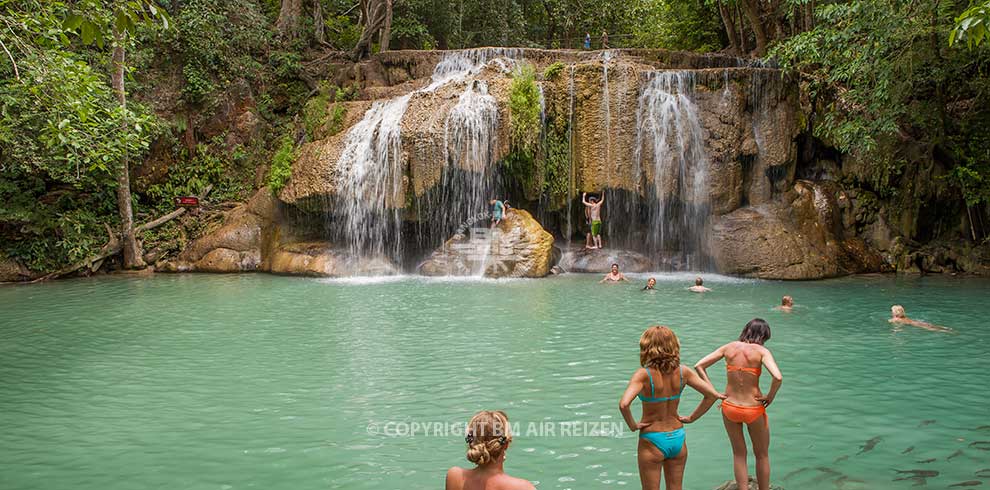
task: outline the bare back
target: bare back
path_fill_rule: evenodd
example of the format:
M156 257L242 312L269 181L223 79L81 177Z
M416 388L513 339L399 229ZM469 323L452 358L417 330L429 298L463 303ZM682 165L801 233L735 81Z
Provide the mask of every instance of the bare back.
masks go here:
M761 345L736 341L724 346L724 357L726 365L736 367L727 369L727 386L726 390L727 400L731 403L743 406L755 406L759 404L755 398L762 395L759 384L759 376L755 370L762 370L763 359L768 350ZM745 368L739 371L738 368Z
M650 368L650 375L648 375L645 368L637 372L637 377L641 377L643 388L640 393L643 397L654 398L665 398L679 395L682 390L684 381L682 376L687 368L679 365L677 369L667 373L660 373L656 368ZM675 430L683 426L678 417L679 398L663 402L642 402L642 413L641 422L651 424L643 431L647 432ZM649 376L652 374L653 390L651 395L650 381Z
M445 490L532 490L536 488L528 481L510 476L500 471L495 472L481 468L467 469L455 467L448 470Z

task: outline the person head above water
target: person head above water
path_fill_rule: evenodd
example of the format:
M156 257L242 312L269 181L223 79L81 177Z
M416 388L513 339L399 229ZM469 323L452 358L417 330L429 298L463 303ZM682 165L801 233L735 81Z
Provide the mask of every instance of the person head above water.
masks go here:
M655 286L656 284L656 279L652 277L651 277L648 279L647 286L651 288Z
M900 305L893 305L891 308L892 318L906 318L906 313L904 307Z
M703 280L700 276L695 278L695 285L698 286L702 286L703 284Z
M617 263L613 263L610 268L612 273L614 274L619 272L619 267Z
M468 460L480 466L497 461L504 456L505 452L512 440L509 421L504 411L480 411L471 418L467 425L465 440L468 446L466 456Z
M790 295L786 295L782 297L781 306L788 307L792 307L793 305L793 299Z
M764 320L760 318L755 318L747 323L742 332L738 340L742 342L762 345L771 338L771 333L769 324Z
M640 364L644 367L653 367L664 373L668 373L680 366L680 346L678 338L670 328L659 325L655 325L648 328L642 335L640 341Z

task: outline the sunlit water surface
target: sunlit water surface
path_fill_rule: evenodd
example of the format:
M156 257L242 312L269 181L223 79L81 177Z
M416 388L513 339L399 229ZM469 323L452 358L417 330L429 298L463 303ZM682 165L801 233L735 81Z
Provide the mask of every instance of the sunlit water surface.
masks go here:
M98 278L0 289L0 488L87 489L323 489L441 488L447 467L468 464L457 426L479 409L504 409L521 430L510 450L506 469L547 489L638 486L635 434L598 434L621 423L616 401L638 362L638 337L645 327L658 322L674 327L683 345L683 362L690 363L735 337L748 319L764 316L773 328L771 347L784 373L784 385L771 409L773 481L789 489L946 487L963 482L990 484L990 414L986 398L990 379L990 281L964 278L862 277L806 283L778 283L711 277L712 294L687 293L691 275L661 276L657 292L640 292L644 275L627 285L598 285L596 275L509 281L448 281L417 278L326 280L254 275L161 275L151 278ZM715 409L688 429L687 489L709 489L731 478L730 455L719 412ZM891 304L903 303L911 316L953 327L957 336L910 328L895 330L885 321ZM771 310L783 293L794 295L799 308L789 315ZM701 397L688 389L680 412L688 413ZM717 386L724 387L724 366L712 370Z

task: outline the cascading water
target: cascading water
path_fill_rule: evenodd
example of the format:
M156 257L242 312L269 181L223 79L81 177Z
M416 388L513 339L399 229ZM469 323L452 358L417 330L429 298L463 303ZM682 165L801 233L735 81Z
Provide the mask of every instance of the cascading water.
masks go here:
M611 93L609 89L609 65L614 55L609 49L602 52L603 66L603 95L602 99L604 118L604 162L606 162L606 185L611 186L612 182L611 167L612 169L611 150Z
M571 63L569 71L570 75L568 85L568 128L567 132L568 150L568 177L567 206L566 237L568 249L570 248L572 236L574 231L572 224L572 203L574 199L575 179L574 171L573 152L574 113L575 89L575 65Z
M411 96L405 95L383 102L376 102L365 114L362 120L353 127L347 135L344 148L338 160L340 198L334 208L335 221L343 225L333 229L344 241L351 256L363 256L399 258L401 250L401 218L398 201L401 197L403 163L401 153L400 124Z
M439 195L428 207L428 237L446 237L455 229L469 225L473 215L489 207L488 201L493 197L495 181L494 165L495 147L497 142L498 110L495 98L488 94L487 84L483 81L471 81L460 96L457 104L449 113L445 123L444 144L446 165L439 188ZM487 257L491 247L490 239L478 245L476 256ZM483 276L485 264L482 260L474 275ZM487 219L474 223L472 227L484 227L488 224Z
M685 263L678 264L678 268L703 268L707 241L705 235L709 212L706 183L708 159L704 146L703 132L698 115L699 109L691 98L695 82L693 73L681 71L653 72L642 88L639 99L636 140L633 159L647 198L643 206L645 233L642 246L652 255L669 256L669 252L678 252Z
M418 94L433 92L447 84L463 82L490 63L507 72L521 52L510 48L481 48L447 53L437 65L427 86L412 93L374 104L348 133L338 163L338 199L334 204L329 228L335 241L345 245L352 257L384 257L400 264L403 253L402 223L404 163L401 148L400 127L410 99ZM450 168L445 167L438 197L425 205L424 214L430 215L427 237L441 237L452 231L472 213L484 208L493 186L491 172L497 124L497 107L483 82L470 81L445 122L445 158Z

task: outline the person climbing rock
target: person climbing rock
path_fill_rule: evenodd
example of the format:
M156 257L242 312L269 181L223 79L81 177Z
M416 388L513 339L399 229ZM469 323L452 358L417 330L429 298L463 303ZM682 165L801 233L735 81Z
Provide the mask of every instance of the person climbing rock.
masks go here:
M490 204L492 207L492 212L491 223L490 228L495 228L500 223L504 216L506 208L505 204L501 201L496 199L491 199Z

